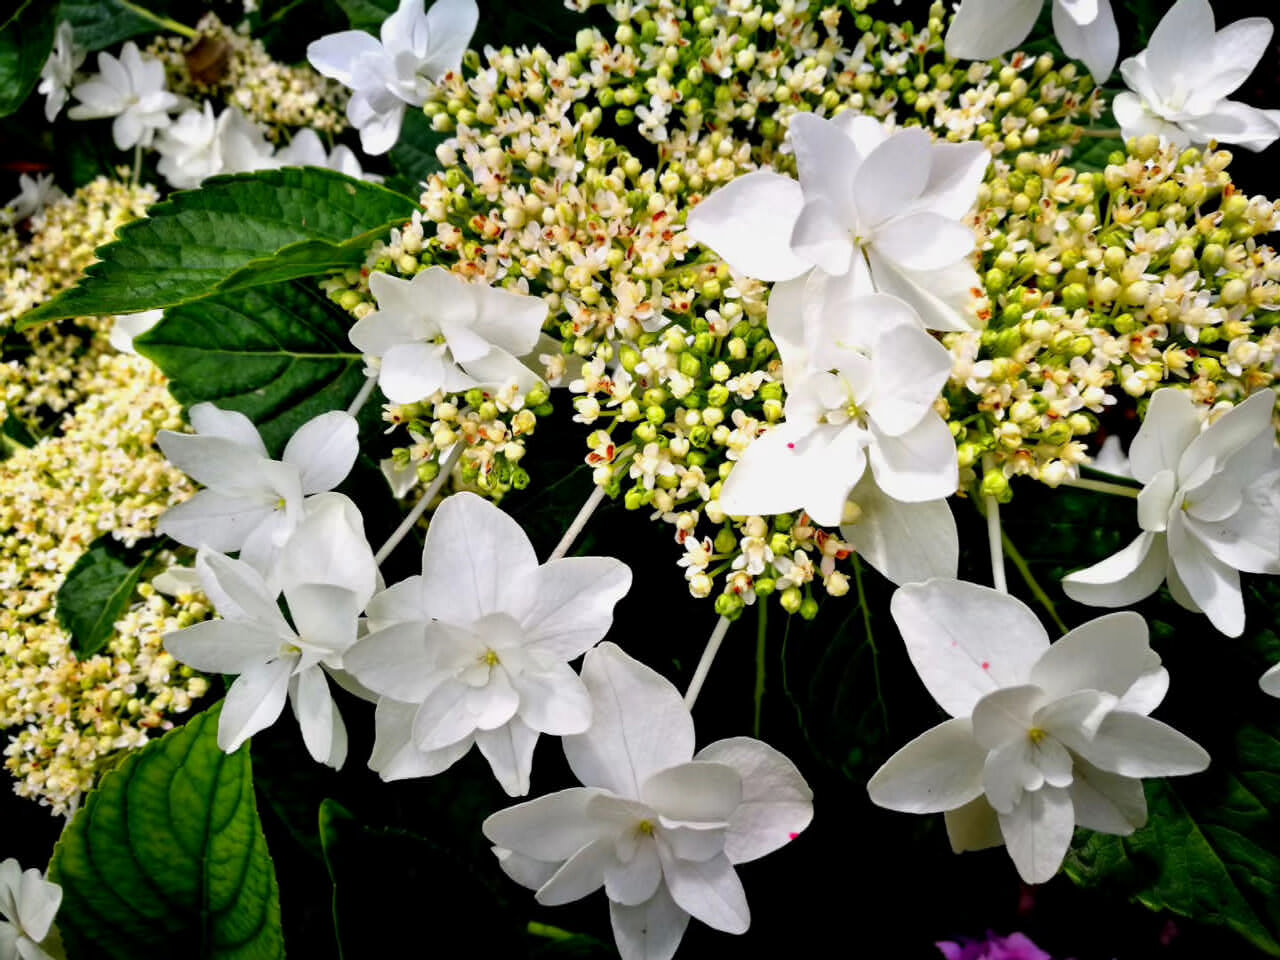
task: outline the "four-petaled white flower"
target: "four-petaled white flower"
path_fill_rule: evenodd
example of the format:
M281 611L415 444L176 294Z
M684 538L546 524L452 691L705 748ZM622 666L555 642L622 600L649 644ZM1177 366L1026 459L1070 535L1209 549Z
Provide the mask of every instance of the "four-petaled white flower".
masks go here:
M0 920L0 960L53 960L64 956L59 933L52 923L62 901L62 887L46 879L39 870L32 868L23 871L16 859L10 858L0 863L0 912L7 920Z
M1076 825L1124 836L1145 823L1147 810L1140 778L1195 773L1207 767L1209 755L1189 738L1148 716L1167 692L1168 676L1149 644L1146 622L1132 611L1110 614L1077 627L1052 644L1031 609L1009 595L960 580L932 580L898 589L890 607L917 672L937 703L953 717L916 738L892 756L868 782L869 797L878 805L903 812L946 814L948 832L956 852L1005 844L1022 878L1029 883L1045 882L1058 872Z
M1132 92L1117 93L1111 106L1125 138L1155 133L1179 145L1204 144L1211 140L1237 144L1254 151L1263 150L1280 136L1280 111L1259 109L1226 98L1245 81L1269 47L1273 29L1269 20L1259 17L1238 20L1216 33L1213 11L1207 0L1178 0L1152 32L1147 49L1121 63L1121 74Z
M218 744L227 753L236 750L248 737L276 722L288 697L312 758L338 769L348 752L345 726L330 693L325 671L341 670L343 654L356 642L359 615L376 590L377 570L357 506L340 493L319 494L310 513L289 538L280 555L274 579L281 588L271 587L261 573L246 563L201 547L195 564L203 588L221 617L166 635L165 648L178 660L203 671L239 675L228 691L219 721ZM276 602L282 591L290 620L286 620Z
M366 610L370 631L345 658L345 669L369 690L381 696L376 713L377 741L370 764L385 780L432 775L446 769L477 744L506 793L515 796L528 792L533 749L540 733L559 735L583 732L592 721L588 692L568 663L602 639L612 622L613 607L631 586L631 571L619 560L603 557L564 557L539 566L533 547L519 525L498 507L465 491L445 500L432 517L423 551L422 572L376 595Z
M675 953L691 915L717 930L741 934L751 919L745 893L734 867L782 847L807 826L812 817L812 792L790 760L760 741L741 737L718 741L696 753L693 720L678 691L668 680L606 642L587 653L581 675L591 694L593 721L587 732L562 739L569 766L585 787L566 789L496 813L482 824L507 875L535 891L538 902L550 906L577 900L603 886L609 899L613 932L622 960L667 960Z
M194 405L188 413L195 435L160 430L156 440L169 462L206 487L188 500L169 509L161 518L157 529L189 547L205 546L222 553L240 551L240 558L271 579L279 551L308 510L307 496L331 490L347 476L358 454L358 427L354 419L340 410L322 414L300 427L287 443L281 461L271 460L256 427L243 413L225 411L208 402Z
M782 281L772 291L769 308L770 329L780 309L796 311L819 302L881 292L906 299L930 329L963 330L972 326L965 312L981 282L968 258L975 245L974 233L963 221L974 204L990 158L982 143L955 144L935 141L919 127L890 132L874 119L849 111L830 121L805 112L790 119L790 131L800 182L766 170L741 176L702 201L687 217L690 235L720 255L734 270L762 281Z
M933 405L952 368L950 354L916 323L910 307L894 297L880 295L855 300L850 309L826 310L823 321L812 328L806 368L787 362L788 393L784 421L750 443L724 483L719 503L726 513L736 516L779 514L802 508L820 525L836 526L843 520L845 501L868 465L881 491L899 502L935 501L956 491L958 469L953 437ZM849 347L857 338L857 327L873 315L879 327L869 351ZM817 363L829 364L831 369L812 369Z
M212 104L206 100L202 110L190 109L184 111L172 125L161 132L155 145L160 158L156 169L175 188L184 189L196 187L207 177L222 173L250 172L277 166L272 156L272 148L260 129L236 107L228 106L215 118Z
M86 52L75 45L72 26L65 20L58 23L51 52L42 70L38 92L46 97L45 112L47 121L52 123L67 100L69 87L77 70L85 60Z
M397 141L406 105L421 106L435 83L461 66L462 58L478 22L479 10L474 0L437 0L425 13L423 0L401 0L397 10L381 24L380 40L363 31L353 30L325 36L309 45L306 57L319 73L339 81L353 91L347 110L348 119L359 131L364 152L373 155L386 153Z
M1069 575L1062 580L1065 593L1077 602L1109 607L1129 605L1149 595L1166 581L1175 600L1188 609L1204 612L1216 628L1230 637L1243 632L1245 615L1238 571L1280 574L1280 460L1276 453L1272 416L1277 395L1269 388L1257 392L1202 430L1200 417L1188 392L1166 387L1152 394L1144 421L1129 449L1132 475L1145 485L1136 502L1140 535L1124 549L1093 566Z
M1043 7L1043 0L962 0L945 38L946 55L957 59L990 60L1012 50L1028 37ZM1119 35L1110 0L1051 0L1054 32L1066 55L1084 62L1098 85L1103 84L1112 72L1119 50Z
M378 385L390 401L402 404L419 402L439 390L456 392L478 387L497 389L516 383L524 393L542 381L520 358L535 350L548 307L543 299L465 280L436 265L406 280L375 271L368 282L379 309L358 321L349 331L350 341L367 356L378 359Z
M181 106L181 99L165 89L166 80L163 62L155 58L142 56L134 42L130 41L123 46L119 59L106 52L99 53L99 73L74 87L71 93L80 103L71 107L67 114L73 119L91 119L115 117L112 128L113 138L118 149L124 150L139 145L150 147L156 131L168 126L171 121L168 114Z

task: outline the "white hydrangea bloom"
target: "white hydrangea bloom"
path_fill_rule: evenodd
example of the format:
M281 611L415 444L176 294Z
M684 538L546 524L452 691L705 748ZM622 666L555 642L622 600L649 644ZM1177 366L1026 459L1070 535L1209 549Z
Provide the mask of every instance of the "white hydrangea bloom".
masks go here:
M117 148L123 150L139 145L150 148L156 132L170 125L169 113L180 108L182 100L167 90L164 66L160 60L142 55L135 44L131 41L123 45L119 59L106 52L100 53L98 58L99 74L74 86L71 95L81 102L71 107L67 115L73 119L92 119L114 117L112 133Z
M215 118L212 103L206 100L201 110L191 109L184 111L172 125L160 133L154 146L161 156L156 169L174 188L185 189L197 187L205 179L216 174L249 172L278 166L272 155L273 149L261 130L236 107L228 106Z
M47 880L39 870L32 868L23 871L15 858L9 858L0 863L0 914L7 919L0 921L0 960L54 960L63 956L60 936L52 923L62 901L62 890L60 886Z

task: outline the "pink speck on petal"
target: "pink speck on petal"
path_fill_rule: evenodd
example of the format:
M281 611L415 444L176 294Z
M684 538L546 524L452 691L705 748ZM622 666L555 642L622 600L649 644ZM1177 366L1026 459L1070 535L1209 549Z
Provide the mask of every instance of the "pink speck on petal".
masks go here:
M989 670L991 664L987 661L983 661L980 667L984 670Z
M789 835L789 839L792 840L796 839L798 837L798 833L796 832L790 832Z
M793 442L788 442L786 446L790 450L794 450L795 448L795 443Z

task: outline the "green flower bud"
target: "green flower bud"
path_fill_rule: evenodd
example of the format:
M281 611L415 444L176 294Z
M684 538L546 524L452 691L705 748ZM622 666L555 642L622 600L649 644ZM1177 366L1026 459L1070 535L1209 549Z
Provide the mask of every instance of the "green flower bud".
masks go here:
M738 547L738 538L736 533L730 527L722 527L716 536L713 542L716 552L722 554L729 554L735 552Z
M740 616L745 605L741 597L731 593L724 593L717 597L714 606L715 611L718 615L730 620L735 620Z
M1008 503L1012 498L1012 492L1008 480L999 469L989 469L984 472L981 484L981 494L993 497L1000 503Z
M815 619L819 611L819 605L816 599L807 596L800 605L799 612L801 617L808 621Z
M779 603L788 614L795 614L799 611L803 603L803 596L801 592L798 588L793 586L783 590L779 596Z

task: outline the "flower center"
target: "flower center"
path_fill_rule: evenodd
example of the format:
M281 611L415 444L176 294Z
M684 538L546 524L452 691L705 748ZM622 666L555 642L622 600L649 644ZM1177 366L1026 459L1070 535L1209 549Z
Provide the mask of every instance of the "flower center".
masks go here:
M1034 745L1039 745L1047 736L1047 732L1040 728L1033 727L1028 732L1028 737Z

